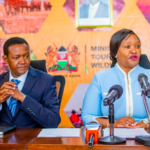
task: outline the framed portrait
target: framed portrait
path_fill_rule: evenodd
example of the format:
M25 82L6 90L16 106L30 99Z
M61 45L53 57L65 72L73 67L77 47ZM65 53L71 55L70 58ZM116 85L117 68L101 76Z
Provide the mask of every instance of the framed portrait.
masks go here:
M78 28L86 28L103 27L109 27L113 26L113 0L75 0L75 8L76 26Z

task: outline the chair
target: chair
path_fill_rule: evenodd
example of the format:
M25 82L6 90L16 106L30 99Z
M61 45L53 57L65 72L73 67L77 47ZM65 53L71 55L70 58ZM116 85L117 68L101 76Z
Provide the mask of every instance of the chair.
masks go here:
M140 66L146 69L150 69L150 63L148 58L147 55L143 54L141 54L139 64Z
M38 69L47 73L46 64L46 60L31 60L30 64L33 68Z
M57 90L57 96L60 102L61 105L61 102L62 98L65 85L65 80L64 76L60 75L55 75L54 78L55 76Z
M64 76L60 75L56 75L54 76L56 81L57 95L58 98L61 105L61 102L62 98L65 85L65 80ZM47 73L46 66L46 61L44 60L31 60L31 63L30 64L33 68L41 70Z

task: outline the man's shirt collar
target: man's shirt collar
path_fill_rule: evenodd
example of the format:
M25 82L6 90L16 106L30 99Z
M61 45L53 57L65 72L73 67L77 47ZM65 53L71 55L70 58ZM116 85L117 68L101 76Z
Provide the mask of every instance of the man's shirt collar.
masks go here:
M25 82L28 72L28 69L25 74L22 75L17 78L14 78L11 73L11 71L9 71L9 81L11 81L11 79L17 79L21 81L21 82Z
M91 7L95 7L95 9L97 9L100 3L100 1L98 2L94 5L93 6L90 2L90 9Z

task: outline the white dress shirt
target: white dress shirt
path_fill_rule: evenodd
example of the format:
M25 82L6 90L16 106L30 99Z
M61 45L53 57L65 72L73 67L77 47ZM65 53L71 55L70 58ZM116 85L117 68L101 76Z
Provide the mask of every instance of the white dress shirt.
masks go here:
M16 79L21 81L18 85L18 90L21 91L24 85L28 72L28 69L26 73L22 75L17 78L14 78L11 73L10 71L9 74L9 81L13 80L11 79ZM11 95L6 101L8 105L9 106ZM2 104L0 104L0 110L2 110Z

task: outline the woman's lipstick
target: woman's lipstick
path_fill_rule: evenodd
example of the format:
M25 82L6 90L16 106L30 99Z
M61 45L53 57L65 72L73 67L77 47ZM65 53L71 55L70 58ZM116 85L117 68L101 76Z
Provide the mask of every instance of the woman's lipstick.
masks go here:
M139 58L135 55L133 55L129 58L134 61L138 59Z

